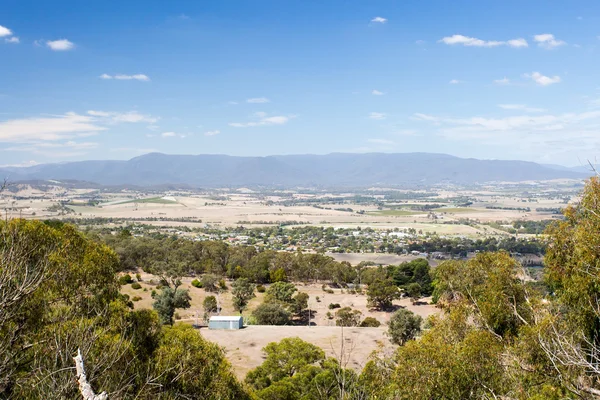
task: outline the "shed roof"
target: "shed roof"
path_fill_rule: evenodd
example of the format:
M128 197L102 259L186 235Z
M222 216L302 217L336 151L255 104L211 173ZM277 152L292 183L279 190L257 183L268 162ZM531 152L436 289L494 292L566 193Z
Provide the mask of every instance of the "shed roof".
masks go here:
M240 316L211 316L210 319L210 321L238 321L242 319L242 317Z

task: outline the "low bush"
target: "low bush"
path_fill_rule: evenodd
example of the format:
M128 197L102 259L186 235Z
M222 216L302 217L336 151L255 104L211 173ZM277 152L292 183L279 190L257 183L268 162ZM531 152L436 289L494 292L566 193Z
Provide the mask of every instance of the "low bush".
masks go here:
M142 297L138 296L134 296L132 299L133 302L136 302L142 300Z
M332 310L337 308L341 308L341 305L338 303L330 303L328 306L329 309Z
M256 286L256 288L257 292L262 293L263 293L267 290L266 289L263 285L260 284Z
M120 279L118 280L120 285L124 285L132 283L133 281L132 277L128 274L126 274L118 278Z
M137 282L135 282L131 284L131 286L132 288L137 290L142 288L142 286Z
M203 286L201 281L197 279L194 279L191 283L191 285L197 288L202 288Z
M379 327L381 324L378 320L372 317L367 317L360 323L360 327Z

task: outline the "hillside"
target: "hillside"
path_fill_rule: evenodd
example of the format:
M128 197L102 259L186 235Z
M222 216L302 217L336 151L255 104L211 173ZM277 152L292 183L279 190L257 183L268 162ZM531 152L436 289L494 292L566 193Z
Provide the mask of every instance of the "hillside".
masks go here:
M516 161L465 159L443 154L419 153L400 153L396 154L378 153L355 154L335 153L324 155L300 155L253 157L239 157L223 155L170 155L158 153L151 153L128 160L86 161L39 165L25 168L0 168L0 175L13 181L39 179L74 180L93 182L105 185L140 185L181 184L206 187L267 185L284 186L332 186L361 187L375 185L411 186L444 183L469 184L496 181L512 181L566 179L583 179L590 174L566 169L562 170L524 161Z

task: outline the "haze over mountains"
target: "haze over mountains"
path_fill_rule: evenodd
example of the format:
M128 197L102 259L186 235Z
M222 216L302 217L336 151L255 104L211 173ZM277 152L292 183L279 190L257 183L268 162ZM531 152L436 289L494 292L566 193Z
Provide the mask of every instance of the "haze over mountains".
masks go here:
M199 187L248 186L283 186L362 187L374 185L412 186L445 183L468 184L496 181L512 181L566 179L584 179L592 174L563 167L541 165L532 162L518 161L466 159L443 154L421 153L369 153L361 154L335 153L324 155L297 155L254 157L241 157L222 155L170 155L159 153L151 153L128 160L85 161L54 164L45 164L22 168L14 167L0 169L0 176L7 177L12 181L33 180L75 180L93 182L104 185L129 185L148 186L166 184L178 184Z

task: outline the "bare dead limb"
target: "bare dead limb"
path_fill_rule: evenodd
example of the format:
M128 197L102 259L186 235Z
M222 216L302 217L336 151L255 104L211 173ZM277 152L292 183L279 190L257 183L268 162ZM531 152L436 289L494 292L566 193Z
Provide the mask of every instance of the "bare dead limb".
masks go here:
M76 357L73 358L75 362L80 391L84 399L85 400L106 400L108 397L105 391L98 395L95 394L90 384L88 383L84 367L83 357L82 357L80 349L78 349L78 353Z

